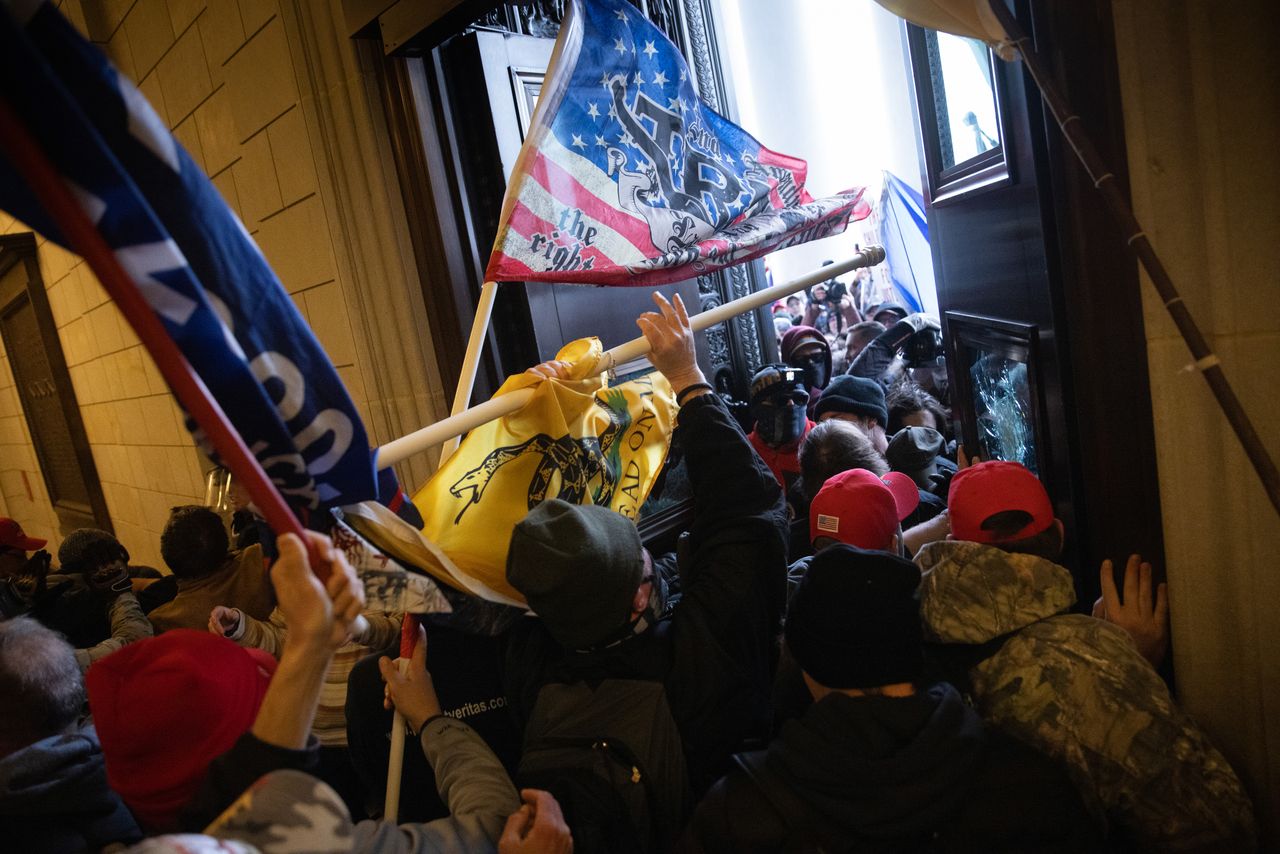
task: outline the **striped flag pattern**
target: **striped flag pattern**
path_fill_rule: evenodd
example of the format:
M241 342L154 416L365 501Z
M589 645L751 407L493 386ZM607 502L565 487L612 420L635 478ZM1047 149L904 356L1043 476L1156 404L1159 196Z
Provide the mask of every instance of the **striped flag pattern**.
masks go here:
M842 232L851 218L861 219L871 212L860 187L815 201L805 188L806 162L771 151L699 100L685 62L676 47L626 0L574 0L563 25L529 133L507 190L500 226L486 276L489 281L540 281L649 286L684 280L800 243Z

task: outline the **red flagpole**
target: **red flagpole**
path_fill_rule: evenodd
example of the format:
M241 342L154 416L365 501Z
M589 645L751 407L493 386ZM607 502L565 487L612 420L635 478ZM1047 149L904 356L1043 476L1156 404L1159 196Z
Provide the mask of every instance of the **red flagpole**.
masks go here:
M327 565L316 559L301 525L203 383L147 303L133 281L5 98L0 96L0 147L30 186L76 252L84 258L150 354L175 396L199 425L222 461L245 488L275 533L292 533L298 536L311 553L313 570L323 582L328 576Z

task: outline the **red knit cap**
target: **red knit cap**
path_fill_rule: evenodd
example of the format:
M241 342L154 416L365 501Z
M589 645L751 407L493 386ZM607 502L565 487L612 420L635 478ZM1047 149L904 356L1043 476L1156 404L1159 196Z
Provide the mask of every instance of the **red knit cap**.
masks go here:
M822 535L865 550L887 550L901 520L913 512L919 504L919 491L911 477L898 472L890 472L882 478L865 469L852 469L833 476L826 481L811 503L809 514L811 542Z
M93 664L85 678L90 707L101 744L109 783L129 807L145 830L162 832L176 829L180 812L189 804L206 776L210 762L228 750L252 725L276 665L275 659L260 650L242 648L226 638L193 630L173 630L129 645Z
M959 540L982 543L1009 542L1037 535L1047 529L1055 519L1053 508L1045 488L1032 472L1018 462L988 461L976 464L956 474L951 481L948 498L952 538ZM982 528L982 523L997 513L1016 510L1031 515L1031 520L1018 531L998 539L996 533Z

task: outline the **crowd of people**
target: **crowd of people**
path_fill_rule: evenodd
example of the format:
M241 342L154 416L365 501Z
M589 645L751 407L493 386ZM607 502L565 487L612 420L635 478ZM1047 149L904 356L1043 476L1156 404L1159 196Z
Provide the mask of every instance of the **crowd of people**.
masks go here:
M260 851L264 852L1246 851L1257 849L1253 808L1233 770L1155 671L1167 646L1167 597L1146 563L1131 555L1118 586L1109 561L1100 568L1103 595L1089 616L1078 611L1072 573L1058 563L1067 534L1041 482L1018 463L967 459L951 439L945 390L903 368L900 352L931 349L937 322L888 306L866 321L835 299L831 308L845 352L802 316L782 334L782 363L765 367L751 381L747 431L698 369L685 306L654 295L658 308L638 321L679 404L676 432L692 485L693 521L674 554L650 554L632 521L606 508L546 499L513 530L505 575L531 609L481 632L446 613L421 618L412 658L396 662L401 616L368 609L359 575L325 536L276 538L270 562L249 530L232 541L222 517L206 507L175 508L160 541L168 575L137 565L110 533L85 529L66 537L54 560L12 520L0 520L0 836L14 851ZM400 712L411 736L395 824L382 816L393 710ZM534 369L558 377L559 364Z

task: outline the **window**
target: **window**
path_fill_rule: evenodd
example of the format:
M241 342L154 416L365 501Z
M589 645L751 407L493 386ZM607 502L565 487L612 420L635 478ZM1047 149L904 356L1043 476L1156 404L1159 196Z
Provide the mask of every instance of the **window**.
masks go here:
M1005 184L1009 178L1000 110L1000 87L992 54L983 42L908 25L908 42L932 202L939 204L978 189Z

